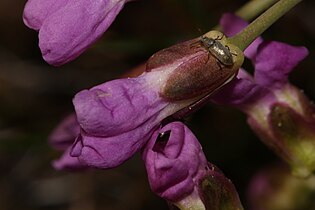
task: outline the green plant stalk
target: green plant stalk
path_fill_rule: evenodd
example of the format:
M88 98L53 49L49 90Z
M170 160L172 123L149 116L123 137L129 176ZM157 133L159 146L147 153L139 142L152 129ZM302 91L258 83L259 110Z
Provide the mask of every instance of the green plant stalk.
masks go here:
M285 14L295 6L303 0L280 0L257 18L249 25L245 28L239 33L232 37L228 38L228 41L238 47L243 51L259 36L281 17Z

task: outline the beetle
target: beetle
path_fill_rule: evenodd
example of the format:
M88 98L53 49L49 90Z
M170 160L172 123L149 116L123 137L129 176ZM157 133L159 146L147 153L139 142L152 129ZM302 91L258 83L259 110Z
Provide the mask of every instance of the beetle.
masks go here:
M210 53L222 64L226 66L230 66L233 65L233 52L232 54L228 46L224 46L219 40L220 40L223 38L223 34L221 38L218 35L218 37L214 39L204 35L200 37L201 38L197 41Z

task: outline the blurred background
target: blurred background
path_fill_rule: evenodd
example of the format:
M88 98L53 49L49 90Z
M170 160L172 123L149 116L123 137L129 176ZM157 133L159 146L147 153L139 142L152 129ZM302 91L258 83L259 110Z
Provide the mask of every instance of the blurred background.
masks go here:
M222 13L234 11L248 1L242 0L145 0L133 1L127 4L109 29L99 41L73 62L57 68L50 66L42 59L38 46L37 32L25 27L22 21L22 13L26 0L0 0L0 7L0 188L0 210L122 210L167 209L167 204L150 192L143 164L138 155L118 168L106 171L92 170L81 172L63 172L54 170L51 166L51 161L61 155L48 145L47 138L58 122L73 111L72 97L79 91L119 77L130 69L142 63L158 50L178 42L200 36L200 31L205 32L217 24ZM248 207L247 189L251 179L260 169L273 163L279 159L256 138L247 125L245 116L236 110L209 104L190 117L187 123L200 140L209 161L217 165L235 184L245 208ZM304 45L310 50L310 54L290 76L291 81L303 90L311 99L315 99L315 58L315 1L305 0L262 35L265 39L282 41L295 45ZM298 207L288 207L284 210L314 210L315 206L308 203L315 200L315 193L311 192L310 197ZM246 69L251 70L250 62L245 61Z

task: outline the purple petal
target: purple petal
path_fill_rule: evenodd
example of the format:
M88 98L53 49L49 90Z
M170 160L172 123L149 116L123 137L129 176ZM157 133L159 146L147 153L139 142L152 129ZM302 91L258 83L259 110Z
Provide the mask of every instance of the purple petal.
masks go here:
M295 68L297 64L305 58L308 54L308 50L304 47L297 47L289 45L284 43L272 41L273 42L265 42L259 46L259 47L256 59L255 72L254 76L256 83L266 87L282 85L282 84L287 82L288 74Z
M240 68L236 77L239 79L245 79L250 81L254 83L254 79L252 75L242 68Z
M85 90L78 93L73 100L78 120L83 130L90 135L102 137L109 137L127 132L146 122L150 118L160 112L168 103L160 98L157 90L146 88L146 82L142 76L137 78L123 79L111 81L95 87L90 90Z
M78 56L98 39L107 29L121 10L123 7L126 1L122 0L103 0L99 1L89 0L81 0L77 1L70 1L45 19L39 32L39 44L44 59L50 64L57 66L61 65L74 59Z
M225 34L229 37L233 36L240 32L243 28L245 28L248 24L246 21L235 15L231 13L225 13L221 18L220 20L220 24L222 27ZM259 37L249 46L248 46L244 52L245 56L250 59L254 59L255 58L257 49L261 42L263 41L261 37Z
M79 158L79 160L90 166L106 169L118 166L124 162L143 147L153 132L159 125L162 120L172 108L172 106L167 106L171 103L166 101L159 96L159 91L160 87L153 84L157 77L153 75L160 75L159 72L153 72L151 73L146 73L136 78L121 79L108 82L88 90L82 91L76 95L73 101L76 111L78 121L82 129L81 134L77 140L72 150L71 155ZM158 77L163 80L161 76Z
M54 130L49 137L49 142L53 148L60 150L65 150L70 146L72 145L76 137L79 135L80 131L80 127L78 121L77 123L76 115L73 113L64 119Z
M160 130L155 132L144 149L142 156L145 163L151 188L156 193L163 198L167 199L174 202L179 200L187 196L193 192L196 185L195 180L201 170L202 172L207 166L207 162L202 150L201 146L196 138L190 130L183 124L179 122L174 122L167 125ZM168 139L163 141L163 137L159 138L160 133L164 133Z
M25 6L23 16L23 20L25 24L26 25L30 28L34 29L35 30L39 30L43 24L43 23L47 17L48 17L67 4L70 0L28 0Z
M103 137L91 136L86 133L82 131L74 145L71 152L71 156L78 157L80 161L89 166L104 169L112 168L117 166L121 164L127 160L138 151L141 149L153 132L156 127L158 123L152 119L151 121L146 123L146 125L137 127L131 131L123 133L119 135L108 137Z
M266 98L267 101L269 97L274 97L272 93L267 89L258 85L257 86L254 82L247 79L237 78L236 78L224 87L211 98L213 102L220 104L234 106L242 110L246 111L246 108L262 98Z

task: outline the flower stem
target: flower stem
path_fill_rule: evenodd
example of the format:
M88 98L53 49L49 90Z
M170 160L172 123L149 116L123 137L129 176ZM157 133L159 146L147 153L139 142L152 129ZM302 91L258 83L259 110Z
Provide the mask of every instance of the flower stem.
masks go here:
M230 38L229 37L229 42L235 45L241 49L243 51L260 35L281 17L285 14L302 0L280 0L257 18L249 25L241 31L241 32Z

